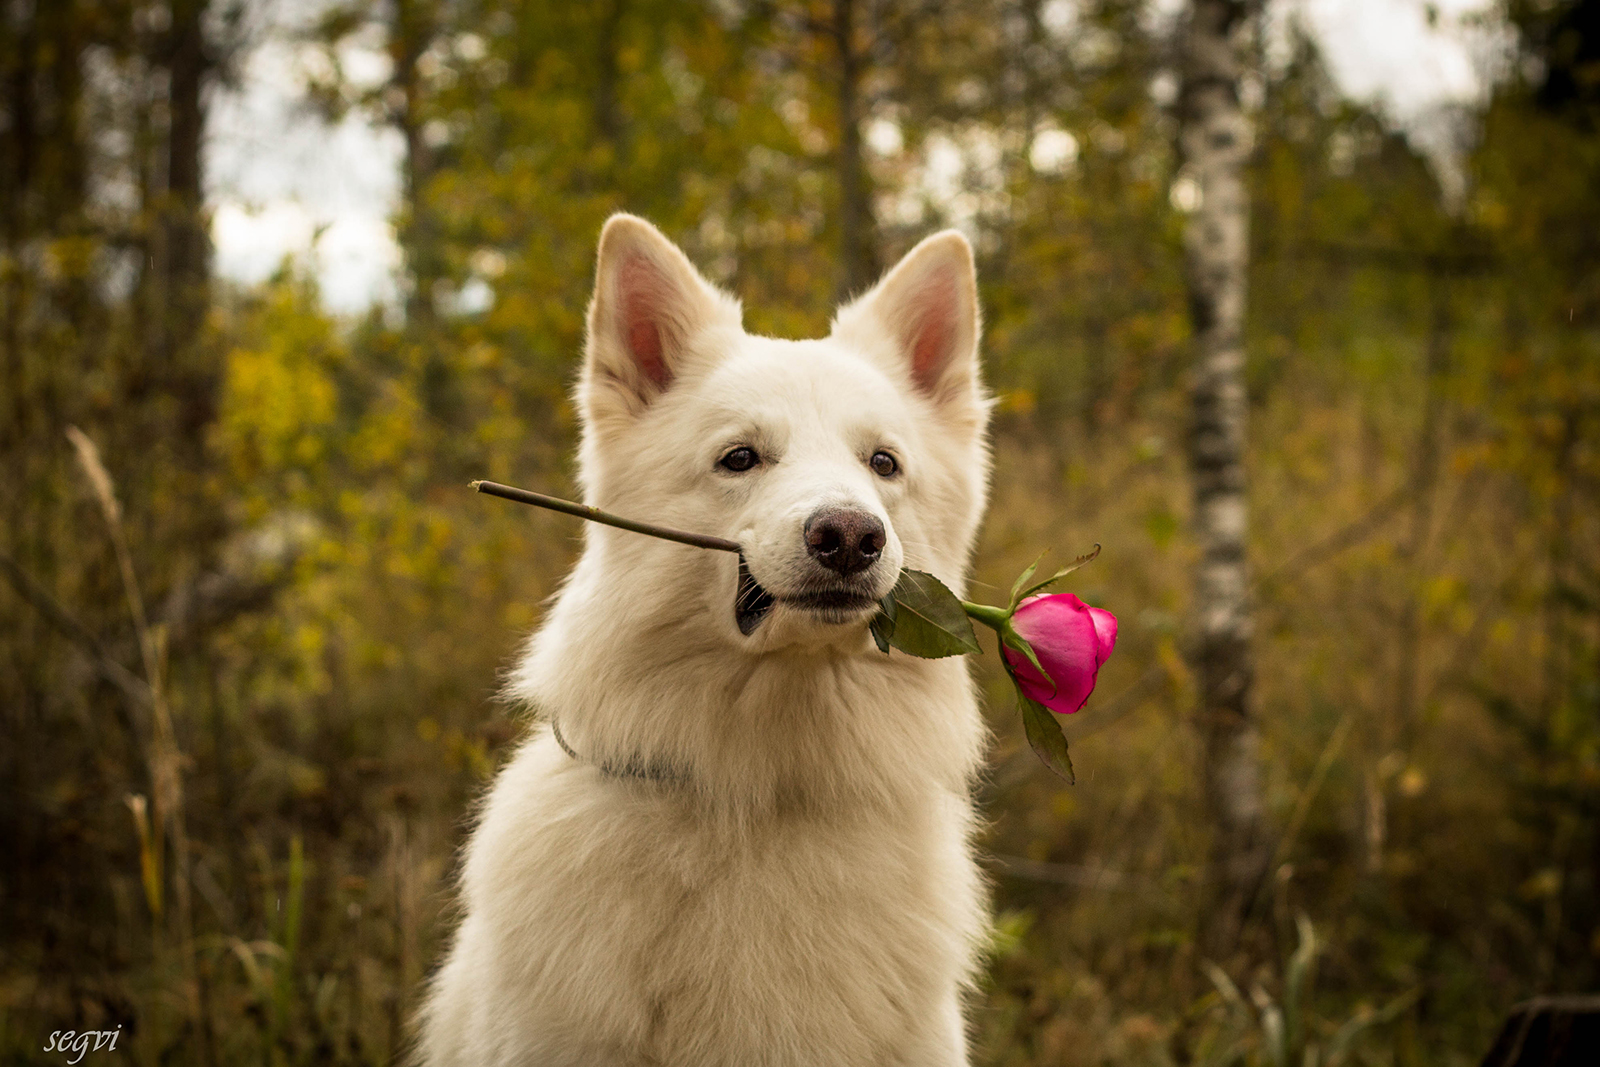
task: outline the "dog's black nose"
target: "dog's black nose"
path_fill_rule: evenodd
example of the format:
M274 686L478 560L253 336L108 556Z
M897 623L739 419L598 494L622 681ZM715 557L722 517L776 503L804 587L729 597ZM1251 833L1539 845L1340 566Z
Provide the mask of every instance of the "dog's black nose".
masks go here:
M834 507L818 510L808 520L803 531L809 554L823 566L843 576L849 576L866 569L876 562L886 542L885 530L881 520L868 512L855 508Z

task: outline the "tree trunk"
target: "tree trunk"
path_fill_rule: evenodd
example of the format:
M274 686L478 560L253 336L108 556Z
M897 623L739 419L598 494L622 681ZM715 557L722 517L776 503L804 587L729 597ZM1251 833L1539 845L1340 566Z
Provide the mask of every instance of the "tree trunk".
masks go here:
M876 280L879 268L876 258L870 184L864 163L860 131L860 87L863 57L856 47L854 0L834 0L831 31L838 54L837 102L839 130L837 165L840 196L840 274L837 297L840 302L864 291Z
M1247 0L1193 0L1181 47L1183 81L1179 105L1179 149L1187 173L1198 183L1201 195L1185 232L1185 269L1196 348L1190 454L1194 491L1195 530L1201 551L1195 590L1206 798L1213 834L1207 872L1207 902L1201 918L1201 945L1213 957L1225 957L1235 949L1267 860L1258 759L1259 738L1251 706L1252 668L1247 555L1248 519L1245 467L1247 400L1244 378L1243 324L1246 304L1249 205L1246 170L1252 136L1239 100L1240 41L1255 6Z
M390 51L394 66L388 95L388 117L402 135L406 147L402 164L404 205L398 234L410 283L406 299L406 323L416 335L428 333L434 321L433 285L442 275L432 217L424 202L425 189L434 171L434 154L424 135L423 86L418 64L439 31L432 5L422 0L396 0L389 20Z
M161 204L161 246L165 254L163 286L164 294L162 367L155 376L167 379L180 403L180 435L187 441L197 442L214 415L216 387L214 371L201 365L188 350L198 336L208 307L209 245L203 202L201 154L205 113L202 91L209 64L202 23L209 0L181 0L173 5L166 63L169 73L169 128L167 149L166 188Z
M1423 415L1416 442L1410 492L1412 508L1410 526L1396 548L1404 579L1411 586L1399 614L1396 639L1397 657L1394 727L1399 735L1387 740L1409 759L1415 745L1422 702L1421 669L1424 629L1420 588L1422 559L1431 536L1438 485L1441 425L1445 414L1444 380L1449 366L1453 327L1451 282L1447 271L1436 265L1429 267L1428 287L1431 312L1425 359Z
M0 300L3 304L3 337L9 417L0 428L0 446L19 448L30 429L31 415L22 338L25 293L24 274L20 266L25 238L29 232L28 203L32 200L37 110L34 98L34 80L36 75L37 27L33 13L17 5L0 13L0 23L9 39L0 58L5 64L5 94L9 123L0 132L0 215L3 219L5 257L0 263Z

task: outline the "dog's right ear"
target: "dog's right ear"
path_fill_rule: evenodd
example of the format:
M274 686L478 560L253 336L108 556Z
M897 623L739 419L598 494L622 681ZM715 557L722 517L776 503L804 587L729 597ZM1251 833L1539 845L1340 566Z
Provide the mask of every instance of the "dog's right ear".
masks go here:
M696 342L708 328L740 325L739 304L706 281L677 247L649 222L626 213L611 216L600 234L595 291L588 311L586 356L580 398L591 419L614 413L638 416L678 376L693 357Z

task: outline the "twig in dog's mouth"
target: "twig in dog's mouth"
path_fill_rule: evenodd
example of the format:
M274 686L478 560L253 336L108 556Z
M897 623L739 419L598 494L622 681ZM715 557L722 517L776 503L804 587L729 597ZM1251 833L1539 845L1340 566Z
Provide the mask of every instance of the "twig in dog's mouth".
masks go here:
M724 538L687 532L616 516L590 506L486 480L474 480L469 486L477 492L557 511L618 528L694 546L739 553L739 567L735 606L736 624L744 636L751 635L775 605L775 598L753 579L738 543Z
M553 510L617 528L697 547L732 552L740 552L740 544L724 538L682 531L613 515L594 507L486 480L475 480L468 485L477 492Z

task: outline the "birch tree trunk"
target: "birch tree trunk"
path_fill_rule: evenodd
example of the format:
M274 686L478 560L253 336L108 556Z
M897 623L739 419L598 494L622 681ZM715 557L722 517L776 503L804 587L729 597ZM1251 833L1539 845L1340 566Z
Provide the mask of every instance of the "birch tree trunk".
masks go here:
M1207 872L1207 899L1200 930L1202 950L1217 958L1232 953L1267 863L1258 760L1259 737L1251 706L1252 666L1247 553L1248 521L1245 462L1247 405L1243 337L1247 282L1249 203L1246 170L1252 135L1239 98L1241 40L1256 5L1250 0L1193 0L1181 44L1182 84L1179 105L1179 148L1186 175L1198 184L1200 195L1185 232L1185 266L1195 345L1192 424L1189 445L1194 491L1194 522L1201 553L1195 588L1206 797L1213 834Z

